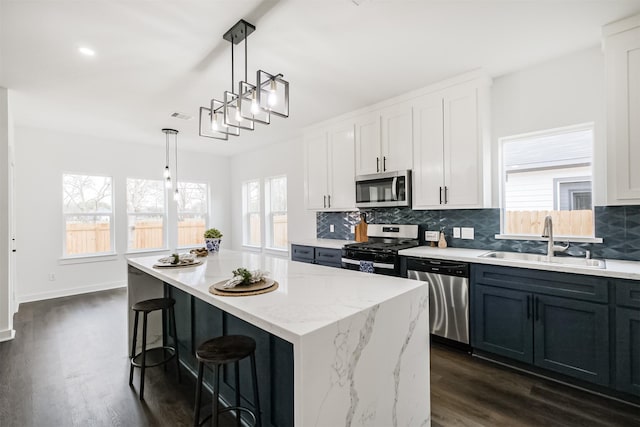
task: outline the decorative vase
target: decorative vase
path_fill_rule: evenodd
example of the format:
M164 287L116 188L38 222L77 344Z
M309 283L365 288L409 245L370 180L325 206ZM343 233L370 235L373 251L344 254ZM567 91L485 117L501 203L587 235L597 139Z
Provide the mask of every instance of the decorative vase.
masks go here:
M441 232L440 235L438 243L438 247L441 248L445 248L447 247L447 243L444 232Z
M221 238L205 238L205 244L208 252L211 253L216 253L219 251L221 240Z

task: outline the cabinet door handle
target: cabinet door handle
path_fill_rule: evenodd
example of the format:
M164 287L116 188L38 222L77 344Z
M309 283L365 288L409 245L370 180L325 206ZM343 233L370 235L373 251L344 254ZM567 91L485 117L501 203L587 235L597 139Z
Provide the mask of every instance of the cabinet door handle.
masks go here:
M539 297L535 297L535 320L538 321L539 319Z
M323 207L325 208L327 207L327 203L325 202L327 202L326 195L323 195Z
M442 199L442 192L443 188L441 187L439 187L439 204L442 204L443 200Z
M386 171L386 156L383 156L383 172Z
M376 172L380 172L380 164L379 157L376 157Z
M444 188L444 204L447 204L448 202L448 188L446 185Z
M531 311L530 302L531 297L528 294L526 298L527 312L527 319L530 319L531 315Z
M331 205L331 196L329 195L327 196L328 202L328 206L330 209Z

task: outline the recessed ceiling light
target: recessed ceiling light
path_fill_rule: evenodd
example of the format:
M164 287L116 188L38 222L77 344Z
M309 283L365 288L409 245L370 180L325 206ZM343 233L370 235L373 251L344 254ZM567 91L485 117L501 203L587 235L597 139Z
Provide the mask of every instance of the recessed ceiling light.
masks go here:
M95 52L93 49L86 47L79 47L78 50L80 53L86 56L95 56Z

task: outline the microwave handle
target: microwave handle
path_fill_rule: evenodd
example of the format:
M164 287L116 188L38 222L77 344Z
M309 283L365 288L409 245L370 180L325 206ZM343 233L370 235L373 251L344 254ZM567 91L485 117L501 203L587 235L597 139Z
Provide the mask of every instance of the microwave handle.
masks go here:
M397 190L398 177L394 177L392 183L392 198L395 202L398 199Z

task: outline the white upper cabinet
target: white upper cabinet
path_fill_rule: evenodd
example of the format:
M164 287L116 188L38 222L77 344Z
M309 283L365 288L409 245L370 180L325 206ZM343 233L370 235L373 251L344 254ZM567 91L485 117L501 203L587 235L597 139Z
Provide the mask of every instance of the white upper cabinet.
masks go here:
M374 174L380 172L380 119L378 113L370 113L357 118L355 124L355 169L356 175Z
M603 27L605 56L607 107L607 203L611 205L622 204L638 204L640 200L640 143L640 14Z
M356 121L355 137L356 141L355 151L356 159L356 175L363 175L410 169L412 164L412 112L410 103L390 107L360 116Z
M320 210L355 210L354 133L354 126L352 122L346 122L333 125L305 136L306 186L306 203L307 209Z
M487 158L485 140L487 121L482 115L483 106L487 104L488 91L475 84L466 83L418 98L414 103L413 132L414 136L413 181L413 209L478 208L487 205L490 180L490 174L484 174L484 162Z

